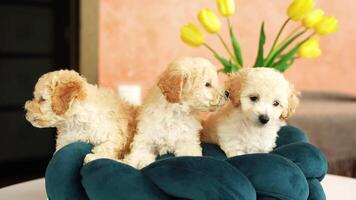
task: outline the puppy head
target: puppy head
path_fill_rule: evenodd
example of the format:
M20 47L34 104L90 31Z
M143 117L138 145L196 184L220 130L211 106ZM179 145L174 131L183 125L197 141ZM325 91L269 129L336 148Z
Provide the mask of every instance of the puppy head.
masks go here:
M173 103L177 103L187 105L191 110L198 111L214 111L223 105L226 101L229 94L220 86L216 69L209 61L203 58L195 58L187 57L185 58L177 59L169 65L165 72L163 73L158 82L158 86L168 102Z
M242 111L249 121L262 126L275 122L281 119L286 120L295 110L299 103L298 92L294 89L293 85L288 82L281 73L274 69L270 68L248 68L241 71L230 78L227 83L230 93L230 97L231 103Z
M25 106L26 112L26 119L31 122L33 126L41 128L46 127L55 127L59 123L64 121L70 114L69 110L70 110L72 104L76 101L82 101L86 96L84 84L86 83L85 79L81 77L76 71L63 70L58 71L50 72L41 76L36 84L34 92L34 98L31 100L26 102Z

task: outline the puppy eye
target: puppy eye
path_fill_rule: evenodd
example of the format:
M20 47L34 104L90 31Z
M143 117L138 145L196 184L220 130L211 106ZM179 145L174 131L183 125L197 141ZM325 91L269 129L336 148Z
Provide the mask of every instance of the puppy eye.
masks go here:
M205 85L207 87L211 87L211 84L208 82L206 82Z
M257 96L251 96L249 97L252 102L254 102L258 101L259 97Z
M277 101L274 101L273 104L273 106L277 107L278 106L281 104Z
M42 97L39 98L39 103L45 102L47 100Z

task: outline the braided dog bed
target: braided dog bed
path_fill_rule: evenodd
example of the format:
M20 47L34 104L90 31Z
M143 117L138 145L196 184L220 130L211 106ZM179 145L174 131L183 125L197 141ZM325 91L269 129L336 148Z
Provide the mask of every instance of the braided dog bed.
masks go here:
M203 157L175 157L171 155L164 155L155 162L141 170L136 169L124 164L108 159L102 159L94 161L82 166L85 155L91 151L92 145L78 142L70 144L55 153L48 166L46 173L46 191L50 200L83 199L108 200L112 199L133 200L189 199L200 200L216 200L220 199L229 200L251 200L255 199L266 200L276 199L287 200L322 200L326 199L320 183L327 171L327 164L324 154L314 146L308 143L305 134L298 129L291 126L285 126L278 132L277 146L272 153L252 154L227 158L223 152L217 145L203 144Z

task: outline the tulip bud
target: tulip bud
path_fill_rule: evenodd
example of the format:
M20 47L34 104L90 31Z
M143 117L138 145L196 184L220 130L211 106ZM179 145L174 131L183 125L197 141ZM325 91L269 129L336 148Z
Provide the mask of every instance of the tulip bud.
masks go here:
M226 17L234 15L235 11L235 1L233 0L217 0L218 8L219 12L221 15Z
M298 53L301 57L306 58L316 58L320 56L321 55L321 51L319 45L319 41L315 38L310 38L301 45L298 51Z
M315 29L316 33L317 33L321 35L327 35L329 34L337 31L339 27L338 24L338 20L333 16L324 16L318 24L316 24Z
M198 47L202 45L205 41L205 39L204 35L200 30L198 27L191 23L189 23L183 26L182 27L180 31L181 33L181 40L185 43L193 47Z
M290 19L297 21L302 20L307 13L314 8L314 1L312 0L294 0L290 5L288 8L287 13Z
M218 33L221 29L221 23L217 16L215 14L211 9L206 8L201 10L200 10L198 14L198 18L203 27L205 28L207 32L212 33Z
M304 27L308 28L312 28L313 27L317 24L322 20L324 15L324 11L320 9L315 9L307 13L303 19L303 23Z

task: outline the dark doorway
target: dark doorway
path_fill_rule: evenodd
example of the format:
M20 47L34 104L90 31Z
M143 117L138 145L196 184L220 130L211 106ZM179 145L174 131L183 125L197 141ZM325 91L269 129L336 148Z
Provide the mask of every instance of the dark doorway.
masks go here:
M77 70L78 62L78 32L79 6L78 0L0 0L0 114L0 187L35 178L44 176L44 174L47 163L54 151L55 137L55 130L51 129L40 129L32 127L30 123L26 121L23 108L25 101L31 99L34 86L38 78L43 74L47 72L59 69L73 69Z

